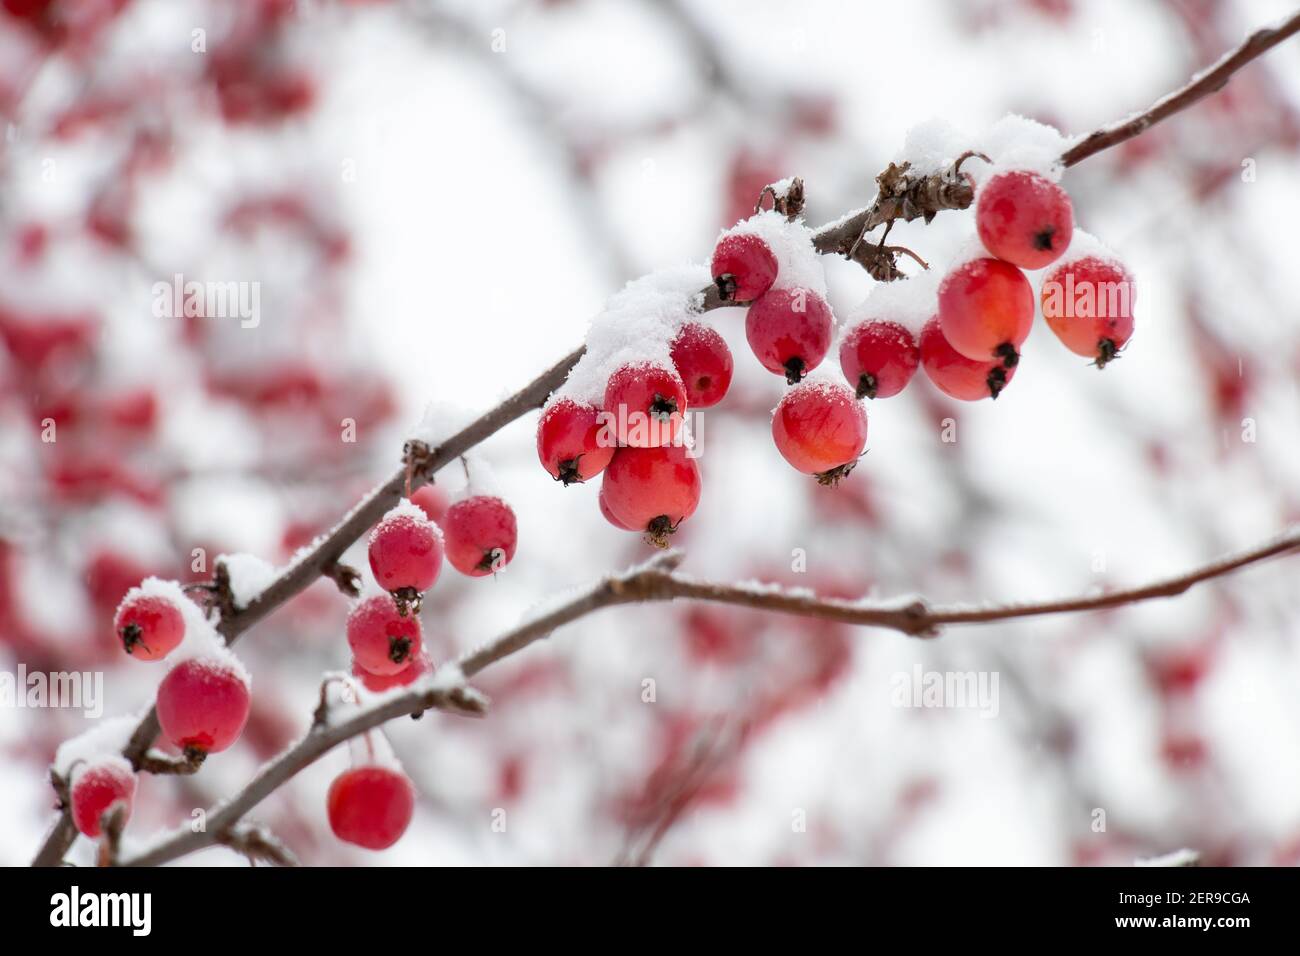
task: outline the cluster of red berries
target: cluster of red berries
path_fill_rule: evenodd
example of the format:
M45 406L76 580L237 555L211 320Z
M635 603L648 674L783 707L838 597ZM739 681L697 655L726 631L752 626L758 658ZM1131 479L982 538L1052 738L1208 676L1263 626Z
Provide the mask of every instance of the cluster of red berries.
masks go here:
M978 190L975 224L985 253L955 266L940 282L931 316L916 336L905 323L878 316L850 328L841 342L841 367L860 398L890 397L903 389L919 366L943 393L967 401L997 397L1013 378L1036 311L1034 289L1022 270L1041 270L1056 264L1042 279L1041 307L1049 327L1072 352L1092 358L1100 368L1116 357L1133 333L1133 281L1127 270L1087 234L1075 229L1072 204L1066 191L1045 176L1029 170L1012 170L993 174Z
M248 683L234 659L225 652L214 633L205 635L212 647L176 663L157 686L156 708L163 737L193 759L227 749L240 736L251 708ZM125 652L145 662L162 660L178 647L186 637L187 625L181 603L187 600L178 590L173 596L164 587L147 584L128 593L115 614L115 628Z

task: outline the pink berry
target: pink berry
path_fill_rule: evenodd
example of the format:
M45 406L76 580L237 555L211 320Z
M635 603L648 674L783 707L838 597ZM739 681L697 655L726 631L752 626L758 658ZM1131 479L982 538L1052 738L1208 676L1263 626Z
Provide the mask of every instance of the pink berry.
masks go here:
M368 553L370 566L378 584L393 595L399 614L419 613L422 593L432 587L439 574L443 558L443 546L438 527L421 512L415 514L399 508L389 512L375 527L370 535Z
M114 627L126 653L140 660L153 661L161 659L181 643L185 633L185 626L181 610L174 602L166 597L157 595L136 594L125 599L116 611Z
M371 692L379 693L396 687L407 686L415 682L419 678L433 672L433 665L426 650L422 650L411 659L409 666L394 674L374 674L367 670L354 658L353 662L352 673Z
M450 503L450 499L442 489L432 484L427 484L418 489L410 495L411 502L421 508L429 519L436 524L440 524Z
M995 399L1013 378L1017 368L1008 368L1000 361L974 361L960 354L945 339L937 319L931 319L923 328L920 341L920 358L922 367L933 384L950 397L966 401L973 401L988 397Z
M77 829L88 837L95 838L101 836L101 820L105 812L119 801L125 805L127 819L131 812L136 785L136 777L124 760L119 758L99 761L84 767L78 766L73 772L70 796L73 819Z
M664 545L667 538L697 507L701 491L701 478L696 462L681 445L655 448L622 448L617 452L603 476L601 496L613 519L627 528L645 532L654 543Z
M681 380L675 372L651 363L637 363L620 366L608 379L604 397L604 409L612 424L619 444L640 447L654 447L672 443L678 436L689 401Z
M980 190L976 211L976 224L981 241L991 255L1025 269L1041 269L1055 261L1069 246L1073 230L1073 209L1068 194L1061 186L1034 172L1015 170L994 175Z
M193 658L178 663L164 678L157 690L156 707L158 719L163 735L168 741L190 753L203 754L224 751L237 740L248 718L250 706L249 690L244 680L232 666L218 659Z
M357 664L373 674L383 676L396 674L404 670L421 652L423 645L422 629L418 617L400 613L393 599L386 595L373 595L357 603L349 613L346 626L347 639Z
M785 375L788 383L793 384L821 363L831 345L833 321L831 310L822 297L812 290L800 289L772 288L751 305L746 316L746 336L755 355L766 369L775 373Z
M833 484L848 474L856 464L865 447L868 427L866 411L850 387L839 382L803 382L787 391L775 410L772 421L772 433L777 448L790 465L802 473L816 476L824 484Z
M706 408L715 405L722 400L729 388L733 372L733 358L723 338L711 327L699 322L688 322L681 327L671 344L671 357L676 370L685 387L689 406L695 408Z
M540 461L551 476L565 485L584 482L602 472L615 452L616 442L601 419L600 412L595 406L566 398L551 403L542 414L538 424L537 437L537 450Z
M979 258L963 264L945 277L938 290L938 317L944 337L957 352L975 361L999 360L1009 369L1019 361L1019 347L1029 335L1034 314L1033 292L1029 282L1017 267L999 259Z
M772 251L765 240L755 234L730 234L721 238L714 250L711 271L723 301L750 302L760 297L771 287L778 273L778 263Z
M456 502L449 508L445 521L446 548L448 560L461 573L471 576L484 576L502 570L514 556L517 543L517 524L515 514L507 503L495 496L476 495Z
M349 769L334 780L327 794L327 810L332 831L341 840L371 850L385 849L396 843L408 828L414 812L415 794L413 785L403 773L385 766L370 765Z
M1094 359L1099 369L1115 358L1131 337L1134 327L1133 308L1136 291L1132 277L1120 263L1094 256L1086 256L1060 264L1047 274L1042 287L1042 310L1046 322L1064 345L1074 353Z
M920 359L919 348L912 332L899 323L885 320L863 322L850 330L841 343L839 355L842 369L846 378L855 388L857 398L886 398L894 396L903 390L916 372Z

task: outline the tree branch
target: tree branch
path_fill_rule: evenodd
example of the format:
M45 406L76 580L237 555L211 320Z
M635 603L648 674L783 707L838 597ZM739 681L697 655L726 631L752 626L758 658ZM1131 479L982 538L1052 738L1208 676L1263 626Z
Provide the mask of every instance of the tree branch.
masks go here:
M1257 30L1238 47L1227 54L1211 67L1197 74L1183 87L1161 98L1146 110L1127 119L1095 131L1078 142L1063 154L1062 162L1067 168L1099 152L1135 137L1159 122L1189 107L1205 97L1222 90L1237 71L1261 55L1300 31L1300 11L1274 26Z
M231 834L246 813L299 772L335 746L397 717L435 708L463 713L482 713L486 702L463 682L482 670L549 636L557 628L605 608L634 603L668 602L679 599L718 603L895 630L910 636L933 637L941 627L1103 609L1181 594L1198 583L1221 577L1253 564L1300 549L1300 527L1250 550L1222 558L1171 579L1107 594L1045 602L971 608L958 606L932 608L921 598L902 605L881 602L847 601L758 585L728 585L693 580L675 571L685 555L678 551L664 552L625 572L602 579L563 604L531 618L411 688L360 709L344 721L332 723L323 704L305 738L263 768L242 791L208 811L208 828L198 834L185 827L120 866L159 865L214 844L232 844Z
M585 350L580 346L519 391L438 446L413 469L404 467L376 488L304 556L288 567L248 605L223 618L217 627L230 645L252 626L336 566L343 553L404 494L409 480L411 490L431 480L436 471L540 404L564 381ZM939 174L919 180L908 179L906 170L892 166L877 178L882 190L872 205L815 230L814 243L819 253L849 255L864 233L884 222L932 215L936 210L969 206L965 179ZM1239 48L1137 117L1103 128L1084 138L1061 157L1067 167L1132 137L1223 87L1234 72L1300 30L1299 12L1278 26L1257 31ZM922 607L869 612L892 615L893 623L850 619L865 612L811 599L816 615L856 623L873 623L910 633L923 633L943 624L976 622L1112 606L1125 602L1112 595L1097 599L1080 599L1067 605L1027 605L1015 613L987 609L937 613ZM35 856L32 865L49 866L59 864L76 835L69 810L66 805ZM138 726L123 753L138 769L158 733L157 715L152 709ZM673 587L686 589L672 596L745 604L744 596L725 586L690 584L679 580ZM809 599L794 595L767 595L772 609L798 614ZM723 307L715 286L701 290L701 311ZM1180 593L1196 581L1189 581L1179 590L1149 593L1149 597ZM692 588L715 588L711 595L685 593ZM498 658L484 659L482 667Z

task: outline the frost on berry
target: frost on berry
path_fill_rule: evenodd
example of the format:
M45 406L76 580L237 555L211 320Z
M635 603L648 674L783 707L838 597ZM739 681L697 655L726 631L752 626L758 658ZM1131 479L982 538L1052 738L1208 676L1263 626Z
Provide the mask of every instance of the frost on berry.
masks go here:
M92 762L78 764L72 771L69 793L73 821L80 832L91 838L101 836L101 822L105 813L118 803L125 807L126 817L130 817L136 786L136 776L127 760L117 755L99 757Z
M390 595L373 595L358 602L349 613L346 626L347 640L357 663L372 674L383 676L396 674L404 670L423 648L423 633L418 616L401 614Z
M160 727L165 738L192 758L201 758L206 754L225 750L238 739L248 718L250 706L249 686L241 668L223 657L193 657L177 663L158 686L156 708Z
M961 355L946 341L937 319L933 319L923 328L919 344L921 365L930 381L949 397L966 401L975 401L986 397L996 399L1014 377L1016 367L1007 368L1001 360L976 361Z
M493 495L475 494L456 502L449 508L445 521L446 548L448 560L460 573L477 577L492 574L501 570L513 559L517 544L517 523L513 509L502 499Z
M696 510L701 492L701 479L696 461L682 445L673 445L654 448L623 448L618 450L603 476L600 498L614 524L645 533L650 542L661 547L666 546L667 538Z
M393 596L399 615L419 613L423 593L434 585L441 568L443 557L443 544L440 530L419 507L409 500L403 499L381 519L370 534L368 549L369 562L376 581Z
M1030 332L1035 309L1032 287L1020 269L1010 263L995 258L981 257L960 264L946 275L938 289L938 318L945 340L961 355L976 361L998 360L1009 370L1019 361L1019 348Z
M674 367L686 390L689 406L697 409L711 407L717 404L725 397L732 379L734 364L730 350L718 332L702 322L692 321L683 325L672 342L671 356Z
M1136 291L1132 276L1121 262L1095 238L1077 229L1074 241L1063 259L1045 275L1041 289L1042 312L1048 325L1064 345L1076 354L1091 358L1100 369L1117 357L1133 334Z
M554 479L566 485L583 482L597 475L606 467L614 452L616 441L603 421L600 411L595 405L565 397L561 397L549 403L539 419L537 434L537 452L542 465Z
M780 453L797 471L817 477L821 484L833 485L850 473L865 449L868 422L865 410L851 388L843 383L820 378L801 383L788 390L773 412L772 429L774 441Z
M711 266L712 275L724 302L748 302L758 298L771 287L778 274L778 263L768 243L760 236L750 233L724 235L715 246Z
M612 425L618 444L639 447L652 447L669 444L676 440L689 404L685 387L674 369L650 363L634 363L621 366L611 375L605 390L603 406L608 425Z
M415 791L408 777L397 768L380 765L364 765L347 770L333 781L327 795L327 811L331 829L340 840L371 850L381 850L393 846L406 830L414 813Z
M981 241L991 255L1022 268L1034 270L1044 268L1059 258L1070 244L1073 228L1073 211L1069 196L1060 185L1035 172L1023 170L1010 170L996 174L979 188L976 211L976 224Z
M810 288L772 288L750 306L745 320L746 337L755 355L767 370L785 376L788 383L796 383L821 363L830 348L833 332L833 315L824 298Z
M114 615L114 629L121 644L126 653L140 660L153 661L160 660L177 647L184 639L186 628L181 602L189 603L177 585L151 577L140 586L129 590Z

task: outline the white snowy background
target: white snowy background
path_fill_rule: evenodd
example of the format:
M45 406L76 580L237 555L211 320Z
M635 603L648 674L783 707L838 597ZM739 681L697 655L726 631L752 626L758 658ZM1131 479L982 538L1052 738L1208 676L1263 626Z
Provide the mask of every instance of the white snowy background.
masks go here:
M1291 11L1272 0L918 0L909 3L608 0L297 4L280 53L308 68L317 85L313 109L276 124L231 127L178 91L218 46L222 5L135 0L80 58L54 57L39 70L10 115L2 169L3 230L11 238L25 221L71 222L115 173L121 124L56 142L47 117L121 83L138 127L172 124L170 162L137 185L131 253L69 238L35 276L0 270L0 302L101 313L95 382L149 387L159 396L158 433L127 455L162 490L153 505L109 493L92 501L60 501L44 485L42 455L16 359L1 360L0 537L10 543L0 668L88 667L105 672L106 718L147 707L162 671L120 655L79 654L102 625L84 592L89 552L107 542L146 565L181 572L194 546L278 562L292 552L285 528L336 519L398 463L402 441L430 403L485 410L581 342L589 320L629 278L707 258L717 233L767 180L801 175L814 226L867 203L910 129L936 117L977 135L1011 111L1081 134L1143 107L1211 61L1251 30ZM493 713L481 723L434 713L387 728L421 796L412 828L381 854L339 844L326 824L324 793L349 756L341 747L256 810L308 864L1130 864L1136 858L1188 847L1224 864L1293 864L1300 859L1300 560L1280 558L1190 593L1114 612L949 630L936 640L709 608L616 608L564 629L482 677ZM1282 45L1248 70L1220 97L1065 173L1077 220L1122 255L1138 282L1137 333L1122 359L1100 373L1067 351L1039 320L1014 381L996 402L950 403L919 376L902 396L870 404L866 459L840 489L822 489L787 466L772 446L767 417L785 387L748 353L742 311L709 315L736 355L736 381L722 406L703 414L704 498L676 540L700 578L774 580L846 596L923 595L935 602L1033 600L1136 584L1251 546L1300 517L1300 333L1293 285L1300 41ZM423 621L436 661L482 642L555 593L646 558L649 549L598 514L597 484L562 488L539 468L527 415L480 448L519 518L513 563L495 580L460 578L448 565L424 604ZM251 673L261 735L212 758L191 778L142 778L127 841L139 841L237 790L261 762L307 727L322 671L346 666L345 600L325 584L258 626L236 646ZM0 709L0 864L29 860L53 817L46 768L58 741L91 723L69 711ZM237 241L211 231L222 204L266 186L297 188L350 238L344 267L326 269L302 237ZM215 319L201 364L174 322L149 313L150 286L178 271L262 282L262 319L257 329ZM329 399L313 396L268 420L208 388L214 370L257 367L289 355L328 371ZM891 698L895 675L923 671L997 673L998 710L899 708ZM890 235L941 267L972 229L971 214L900 225ZM352 444L338 442L338 418L364 416L354 381L385 383L395 412ZM831 304L842 316L873 283L858 267L827 258ZM0 20L0 51L30 48L21 28ZM703 752L687 801L675 804L684 768ZM211 849L187 863L242 864L230 850ZM210 52L191 52L191 29L210 30ZM941 442L942 420L954 418L958 440ZM643 702L643 681L655 681L656 701Z

